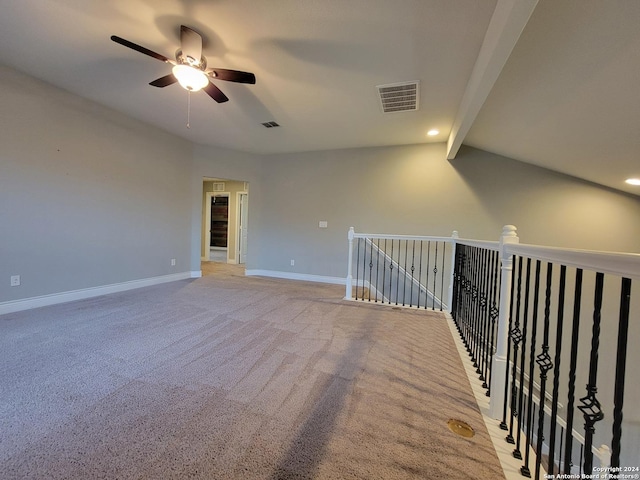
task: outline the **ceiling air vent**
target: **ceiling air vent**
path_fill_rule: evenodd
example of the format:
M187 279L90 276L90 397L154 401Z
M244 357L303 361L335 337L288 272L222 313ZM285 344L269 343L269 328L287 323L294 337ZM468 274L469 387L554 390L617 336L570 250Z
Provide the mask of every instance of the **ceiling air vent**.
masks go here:
M263 126L267 128L270 128L279 127L280 125L274 121L268 121L270 122L266 122L262 123Z
M380 98L383 113L391 113L409 111L414 111L418 110L419 88L419 82L417 81L390 84L377 86Z

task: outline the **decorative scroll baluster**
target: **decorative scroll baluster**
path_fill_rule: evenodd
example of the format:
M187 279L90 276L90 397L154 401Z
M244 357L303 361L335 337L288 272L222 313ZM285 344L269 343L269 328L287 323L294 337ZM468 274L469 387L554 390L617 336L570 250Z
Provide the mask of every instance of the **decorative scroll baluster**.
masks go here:
M487 360L489 365L489 371L487 381L487 389L486 396L491 396L491 387L492 365L491 359L494 354L494 351L496 347L496 322L499 316L497 292L499 291L498 279L499 263L498 251L491 252L492 274L492 289L490 307L490 320L491 324L490 337L490 342L489 355Z
M415 261L415 240L413 240L412 251L411 275L410 292L410 300L408 304L413 305L413 295L414 283Z
M563 333L566 274L566 266L562 265L560 271L557 318L556 331L553 382L551 421L549 439L549 450L548 473L553 474L555 471L555 448L558 406L561 354L562 339ZM562 444L561 442L559 451L562 452ZM561 458L558 463L560 467ZM562 432L560 438L562 442Z
M444 277L445 267L446 247L446 243L443 243L442 264L442 273L440 277L441 281L440 302L440 311L443 311L443 306L444 296L443 298L444 290Z
M419 260L418 284L417 301L417 307L419 310L420 306L420 297L421 291L420 291L422 283L422 258L423 242L422 240L420 241ZM451 272L453 273L451 274L455 276L455 272ZM453 307L451 311L453 312Z
M375 277L376 287L375 301L377 304L378 300L378 296L380 295L380 292L378 288L379 284L379 272L380 258L381 252L380 243L380 239L377 239L376 246L376 273Z
M540 390L539 407L536 462L535 469L535 478L539 478L541 466L543 441L544 439L544 422L545 414L544 410L546 389L547 372L554 367L549 352L550 311L551 299L552 273L552 264L547 262L547 269L545 299L544 322L542 352L535 358L540 371Z
M577 269L576 274L574 292L574 303L571 346L569 375L568 390L567 417L565 453L565 460L563 473L570 474L572 465L573 428L575 393L575 388L578 348L581 304L583 269Z
M473 364L477 372L478 362L477 364L478 352L478 342L479 318L477 310L478 306L477 297L478 299L478 249L474 247L472 250L472 263L471 276L472 280L471 291L471 303L472 329L472 346L471 357Z
M509 387L508 376L504 384L504 397L502 419L499 427L503 430L508 430L507 421L507 412L509 401L508 389ZM508 332L512 332L514 314L515 292L515 286L516 282L512 280L510 288L509 311ZM507 342L506 365L508 365L511 360L511 347L512 343L510 335L507 338ZM514 254L511 261L512 265L515 265L516 257Z
M429 278L429 274L431 250L431 241L427 241L427 252L426 269L425 290L425 304L424 308L427 309L428 305L428 292Z
M383 265L382 274L382 288L381 299L381 303L384 303L385 293L386 270L387 244L387 239L384 239Z
M540 278L540 272L541 262L537 259L536 264L534 287L534 302L532 318L531 341L529 368L528 396L527 405L527 431L525 453L525 462L520 471L523 476L531 477L531 473L529 467L529 463L532 426L534 423L531 416L533 397L533 386L535 355L535 350L537 330L537 323L539 296Z
M404 275L402 276L403 280L403 282L402 305L405 306L406 292L407 283L406 274L407 270L408 252L408 242L409 241L405 240L404 253ZM399 259L400 261L400 256Z
M488 318L488 311L491 271L490 272L489 252L485 249L483 252L483 268L484 272L483 279L483 294L481 302L484 328L483 342L481 378L479 379L483 381L482 387L486 389L488 388L487 380L488 374L489 342L490 326L490 322Z
M389 284L389 302L387 303L391 304L393 285L393 266L394 260L393 256L394 250L394 241L392 238L391 243L391 247L390 262L389 266L390 270L389 279L390 283Z
M523 412L524 392L524 378L526 351L529 308L531 265L531 259L527 258L525 281L525 293L523 319L523 331L522 335L525 340L522 345L520 368L520 374L519 381L520 389L518 401L518 411ZM521 433L524 426L522 423L524 416L519 414L518 419L518 426L517 431L516 446L512 453L513 457L518 459L522 459L522 454L520 450L521 438Z
M359 238L358 239L357 247L356 266L356 292L355 299L358 300L359 276L360 262L359 263L360 255L360 245L363 239Z
M516 301L515 318L512 331L510 329L510 335L513 346L514 357L512 369L511 392L511 415L509 429L509 433L506 439L508 443L515 444L513 433L514 420L518 413L516 401L517 395L517 385L516 381L519 344L522 339L522 334L520 328L520 314L521 298L522 276L522 270L523 258L519 256L518 260L517 289L516 293L517 297Z
M598 271L596 280L593 319L588 383L586 387L587 395L580 399L581 404L578 408L583 414L585 422L584 464L584 473L591 476L593 464L593 455L592 448L593 436L595 432L595 423L604 418L600 403L596 397L597 391L597 373L601 324L601 315L603 291L604 275Z
M631 279L627 278L622 278L621 289L619 323L618 328L617 351L614 394L614 415L611 464L612 467L620 467L620 456L622 428L624 392L626 365L627 341L630 309Z
M434 267L433 271L434 275L433 281L432 310L435 310L435 302L436 286L438 270L437 266L438 262L438 242L435 242L435 252Z
M399 288L401 276L400 269L401 255L402 257L401 246L401 241L399 238L398 243L398 257L397 262L398 266L396 276L397 274L396 287L396 296L395 305L398 305L399 300Z
M370 240L369 243L370 247L369 260L369 283L368 300L370 303L371 299L371 290L373 289L372 280L373 258L373 240Z

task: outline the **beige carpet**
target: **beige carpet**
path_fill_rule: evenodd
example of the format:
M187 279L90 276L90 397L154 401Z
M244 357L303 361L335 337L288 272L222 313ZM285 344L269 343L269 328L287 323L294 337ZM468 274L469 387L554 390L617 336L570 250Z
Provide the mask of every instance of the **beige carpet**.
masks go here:
M239 267L209 265L211 276L29 311L0 316L0 479L15 479L473 479L504 478L452 340L445 318L437 313L364 305L341 300L344 287L241 276ZM477 431L473 439L455 435L446 426L450 417L466 421Z

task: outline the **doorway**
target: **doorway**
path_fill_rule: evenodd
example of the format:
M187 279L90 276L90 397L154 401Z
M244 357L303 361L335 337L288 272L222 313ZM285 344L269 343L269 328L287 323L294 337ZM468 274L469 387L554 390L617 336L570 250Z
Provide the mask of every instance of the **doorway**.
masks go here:
M203 178L203 184L202 239L201 256L202 261L233 264L245 264L247 255L248 219L248 182L216 178Z

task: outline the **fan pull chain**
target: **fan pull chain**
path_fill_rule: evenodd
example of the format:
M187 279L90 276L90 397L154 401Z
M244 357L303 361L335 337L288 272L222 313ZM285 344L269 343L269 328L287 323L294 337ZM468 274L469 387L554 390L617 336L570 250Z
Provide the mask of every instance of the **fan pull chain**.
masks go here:
M188 107L187 124L187 128L190 129L190 113L191 95L191 90L188 90Z

